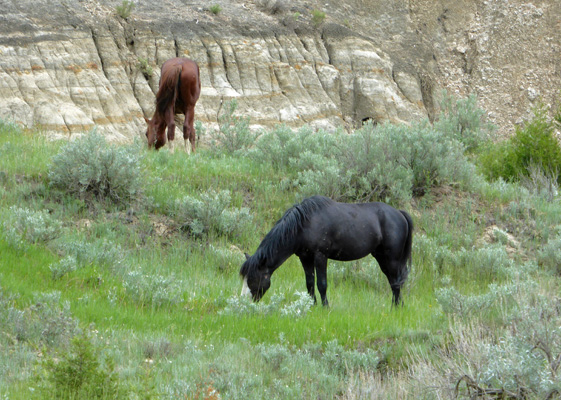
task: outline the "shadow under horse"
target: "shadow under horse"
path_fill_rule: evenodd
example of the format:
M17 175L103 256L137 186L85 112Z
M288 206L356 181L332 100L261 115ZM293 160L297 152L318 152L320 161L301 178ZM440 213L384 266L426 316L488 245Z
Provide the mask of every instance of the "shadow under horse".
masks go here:
M298 256L304 269L308 293L316 301L314 285L317 275L317 286L323 305L329 305L326 295L327 285L327 259L343 261L357 260L371 254L377 261L382 271L386 275L392 291L394 305L400 304L400 290L407 278L411 263L413 223L409 213L379 202L367 203L340 203L323 196L313 196L290 208L265 237L254 254L248 257L240 269L240 273L244 280L242 295L251 295L255 301L259 301L270 286L272 273L294 253Z
M195 61L185 58L174 58L166 61L162 66L159 89L156 95L156 109L151 119L144 118L148 126L146 133L149 149L153 146L157 149L165 145L166 141L165 131L167 127L167 138L171 148L175 135L175 114L184 114L183 134L186 148L188 139L194 153L196 136L194 128L194 116L195 106L201 91L199 68Z

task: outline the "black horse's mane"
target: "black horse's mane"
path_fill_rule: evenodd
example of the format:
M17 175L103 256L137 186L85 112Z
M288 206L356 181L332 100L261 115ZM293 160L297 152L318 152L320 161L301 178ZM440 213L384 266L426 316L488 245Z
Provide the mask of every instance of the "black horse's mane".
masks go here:
M334 202L333 200L322 196L314 196L305 199L299 204L295 205L286 211L282 217L277 221L272 229L265 237L254 254L246 260L242 266L240 272L241 276L246 276L248 272L256 268L266 260L270 260L288 251L292 253L296 243L296 238L304 223L317 211Z

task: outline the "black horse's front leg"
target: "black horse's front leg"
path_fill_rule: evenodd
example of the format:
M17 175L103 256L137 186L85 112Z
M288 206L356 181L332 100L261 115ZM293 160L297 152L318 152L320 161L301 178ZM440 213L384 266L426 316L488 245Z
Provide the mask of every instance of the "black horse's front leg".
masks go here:
M315 294L315 270L313 258L309 257L299 256L302 265L305 273L307 291L314 301L315 305L317 302Z
M314 265L317 277L317 285L322 301L322 306L328 306L328 301L326 296L327 286L327 258L324 254L320 253L316 253L314 259Z

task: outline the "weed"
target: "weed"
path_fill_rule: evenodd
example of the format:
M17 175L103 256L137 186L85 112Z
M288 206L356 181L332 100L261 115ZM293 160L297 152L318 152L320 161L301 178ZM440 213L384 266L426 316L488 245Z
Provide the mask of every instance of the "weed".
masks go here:
M117 14L122 18L125 19L129 18L131 14L135 7L135 1L133 0L123 0L121 5L116 7Z
M143 74L146 79L148 79L153 76L154 73L153 69L149 64L147 59L145 58L139 58L138 61L137 65L137 69Z
M210 5L209 10L210 10L212 14L217 15L222 11L222 7L220 5L216 4L211 6Z
M326 16L325 12L315 9L311 11L312 17L311 21L314 27L318 29L325 20Z

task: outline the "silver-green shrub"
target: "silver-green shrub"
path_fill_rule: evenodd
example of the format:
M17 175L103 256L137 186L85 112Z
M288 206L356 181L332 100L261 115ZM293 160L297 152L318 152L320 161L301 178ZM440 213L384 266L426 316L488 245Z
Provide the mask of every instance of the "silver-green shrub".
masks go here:
M553 272L559 275L561 272L561 234L557 234L557 235L549 239L546 244L541 247L538 251L537 256L537 260L539 264L548 268Z
M36 295L33 305L23 309L17 309L11 301L7 301L0 287L0 322L3 328L3 332L11 335L20 342L29 342L36 345L45 344L57 346L67 344L73 336L80 332L78 321L73 318L70 309L70 303L67 301L61 302L61 292L41 293Z
M310 148L317 149L318 142L318 138L314 132L307 126L295 131L285 125L277 125L271 131L263 132L249 153L252 158L260 162L271 164L275 168L288 168L292 159L298 159L303 152ZM320 139L324 141L332 140L332 138L324 134ZM321 135L321 132L316 133Z
M123 286L126 292L127 297L142 307L155 308L168 307L178 304L182 298L182 282L173 276L166 277L159 275L144 274L141 270L133 270L123 275Z
M295 294L296 299L292 302L284 306L280 311L281 315L293 317L301 317L306 315L314 304L313 300L307 292L303 292L297 291Z
M220 311L220 314L232 315L255 314L260 314L265 315L279 310L281 304L285 298L283 294L275 293L270 298L269 302L263 302L255 303L250 296L233 296L227 299L227 304L224 309Z
M219 130L210 132L210 145L217 153L233 154L242 151L244 152L253 145L261 133L253 132L249 129L249 117L241 117L234 115L237 108L237 100L234 99L223 104L224 109L218 118Z
M475 95L471 95L463 99L457 99L445 92L440 103L441 111L438 119L434 124L435 129L450 138L452 138L463 144L468 151L473 150L489 140L490 135L495 128L486 120L484 110L477 107L477 99Z
M231 236L243 233L253 223L253 218L248 209L244 207L240 208L235 208L231 207L231 196L229 190L224 190L217 192L213 190L209 190L200 194L198 198L191 196L186 196L170 205L172 215L179 223L195 237L201 237L213 233L220 235Z
M59 279L66 275L82 268L94 265L100 267L105 267L114 270L120 265L124 257L121 246L112 244L106 241L101 241L89 242L74 240L65 240L56 244L56 248L64 257L49 266L54 280Z
M397 203L407 201L413 195L422 195L432 187L444 184L453 184L469 187L476 175L474 167L464 155L464 148L459 142L434 129L427 123L419 123L412 126L388 124L377 125L367 124L350 135L339 133L330 134L330 145L325 147L322 135L317 135L319 144L308 143L303 152L291 160L291 164L298 172L296 183L300 190L301 195L324 194L338 200L360 200L364 201L379 200ZM317 137L313 134L310 139Z
M10 243L16 247L21 247L26 242L37 244L38 243L46 243L58 237L62 230L62 223L49 214L48 210L43 210L37 211L15 206L11 206L9 211L3 213L3 228L5 237Z
M138 146L125 146L109 144L102 135L98 134L95 130L65 145L60 152L54 157L50 166L49 179L52 186L65 192L87 199L109 200L117 204L125 205L141 193L141 184L140 154Z

